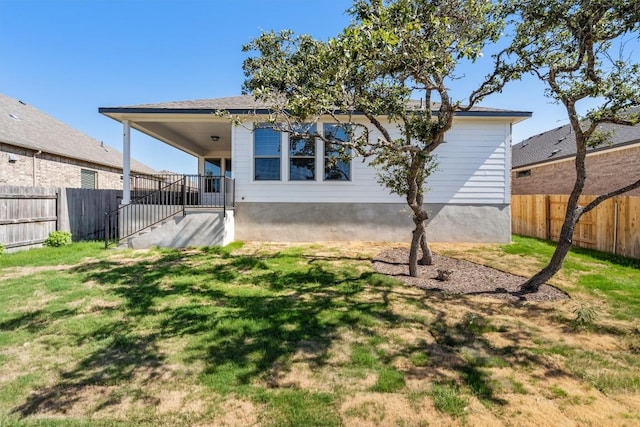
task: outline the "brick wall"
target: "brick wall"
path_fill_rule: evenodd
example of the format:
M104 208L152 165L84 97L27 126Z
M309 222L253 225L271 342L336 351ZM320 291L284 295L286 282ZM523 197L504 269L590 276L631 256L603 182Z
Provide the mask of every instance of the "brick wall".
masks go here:
M620 188L640 179L640 145L587 156L586 160L587 178L583 194L590 195L599 195ZM519 168L520 171L530 169L530 176L517 177L517 171L512 171L512 194L569 194L573 186L575 179L574 161L570 159L546 165ZM624 194L630 196L640 196L640 188Z
M10 145L2 144L0 148L0 185L77 188L81 188L81 169L97 172L97 189L122 189L122 171L118 169L83 161L45 153L38 154L34 151ZM9 162L9 154L15 155L17 162ZM34 176L34 165L35 167L35 179Z

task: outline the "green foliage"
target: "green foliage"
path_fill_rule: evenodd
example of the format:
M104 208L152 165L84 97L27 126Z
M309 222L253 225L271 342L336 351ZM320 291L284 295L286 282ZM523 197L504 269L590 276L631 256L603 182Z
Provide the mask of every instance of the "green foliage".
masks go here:
M90 241L86 242L75 242L69 245L54 248L50 247L35 248L27 250L8 253L0 257L0 269L10 267L16 267L28 265L33 266L60 265L66 265L75 264L85 257L89 257L102 258L108 254L104 249L104 242Z
M72 235L70 232L60 231L51 231L48 237L43 243L44 246L51 247L58 247L67 245L72 243Z
M405 382L404 375L396 369L392 367L386 367L378 371L378 377L376 383L371 388L372 391L387 393L395 392L400 390L405 387Z
M260 425L271 426L324 426L329 427L341 425L340 417L334 405L334 395L327 393L313 393L305 391L295 390L284 390L274 394L270 399L267 412L268 418Z
M512 376L511 376L506 380L508 380L511 390L513 393L522 394L528 394L528 392L526 388L522 382L517 380Z
M410 355L410 360L414 366L419 367L421 367L428 366L430 362L428 354L422 351L416 351Z
M364 345L355 345L352 349L351 359L354 366L370 368L374 368L379 365L379 356L376 352L374 348Z
M595 322L598 317L598 312L597 308L590 304L582 302L578 302L575 307L573 311L575 317L572 321L572 326L577 329L588 329L594 326Z
M556 398L563 398L568 397L568 393L563 389L557 385L553 385L550 390L551 394Z
M465 411L468 404L468 398L462 397L458 386L453 383L433 383L431 394L436 409L440 411L448 414L454 417L460 417L465 415Z
M457 326L457 327L470 333L474 335L480 335L485 333L490 332L496 331L496 328L492 325L490 320L485 317L473 312L466 312L461 321Z
M6 248L6 246L4 244L0 243L0 255L1 255L5 252Z
M513 2L515 35L507 53L516 58L510 71L517 73L534 73L548 85L549 95L567 106L570 117L576 102L583 99L599 100L600 104L588 114L589 126L602 122L617 120L618 114L626 108L640 103L640 81L638 77L639 64L630 57L624 58L620 43L625 36L634 36L640 27L640 11L635 1L619 0L607 2L585 2L578 0L558 2L551 0L536 0L527 2ZM580 134L581 129L575 129Z

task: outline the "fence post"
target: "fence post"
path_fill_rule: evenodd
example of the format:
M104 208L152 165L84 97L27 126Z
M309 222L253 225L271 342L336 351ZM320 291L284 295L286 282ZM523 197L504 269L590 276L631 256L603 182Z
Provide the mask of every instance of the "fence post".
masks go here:
M55 207L56 219L55 226L55 230L58 231L60 230L60 226L61 206L60 200L61 194L61 189L56 190Z
M614 198L613 206L614 210L613 215L614 213L613 234L613 247L612 252L613 254L617 254L617 250L618 230L618 220L619 222L618 213L618 197Z
M549 195L545 195L544 204L545 202L545 225L545 240L551 240L551 216L550 197Z
M109 223L109 213L107 212L105 212L104 220L105 230L105 249L109 248L108 247L109 238L110 234Z

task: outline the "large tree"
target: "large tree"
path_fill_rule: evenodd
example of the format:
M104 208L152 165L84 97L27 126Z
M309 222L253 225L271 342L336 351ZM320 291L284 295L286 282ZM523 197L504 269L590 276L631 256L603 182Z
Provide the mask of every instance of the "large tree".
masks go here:
M499 56L502 63L502 71L507 78L517 77L524 73L532 73L545 83L548 95L565 107L575 138L576 149L575 164L576 177L568 202L567 208L557 247L548 265L521 286L524 292L535 292L560 269L571 246L575 227L581 216L609 198L640 187L640 167L624 172L632 177L627 185L600 195L585 207L578 204L588 173L585 164L586 153L589 147L607 142L607 135L600 131L599 125L605 123L632 125L638 122L639 114L630 114L629 108L640 104L640 52L624 53L625 43L637 43L640 36L640 3L636 0L602 0L598 1L578 0L530 0L513 2L511 13L515 15L513 43ZM584 117L579 114L580 105L586 102L593 105Z
M409 274L417 276L418 251L422 248L422 263L432 264L431 252L427 243L424 221L429 218L424 206L425 181L435 167L433 152L444 140L445 133L450 129L456 112L470 109L486 95L499 90L501 81L494 73L469 93L463 104L451 98L450 89L461 76L457 74L461 62L474 61L481 56L486 44L497 41L503 28L503 21L496 13L497 4L489 0L357 0L349 11L353 22L337 36L326 41L318 41L306 35L297 36L289 31L264 33L243 48L248 52L258 52L243 63L246 78L244 91L267 103L273 113L271 119L280 129L298 136L314 128L310 126L301 129L300 123L314 123L322 117L330 116L348 132L350 141L336 141L321 133L312 135L341 146L346 156L348 149L362 156L373 156L371 163L378 168L379 181L391 191L404 197L412 211L414 225L409 260ZM420 98L422 102L410 103L412 99ZM368 125L363 125L362 116L366 118Z

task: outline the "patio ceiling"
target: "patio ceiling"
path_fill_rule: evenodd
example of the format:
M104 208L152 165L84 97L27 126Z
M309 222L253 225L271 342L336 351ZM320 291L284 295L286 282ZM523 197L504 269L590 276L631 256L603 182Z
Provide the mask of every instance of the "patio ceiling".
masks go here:
M169 114L136 114L130 115L118 113L103 112L103 114L119 122L129 119L131 127L143 133L194 156L206 156L212 152L231 152L231 136L232 124L227 120L209 115ZM212 141L212 136L220 137L218 141Z

